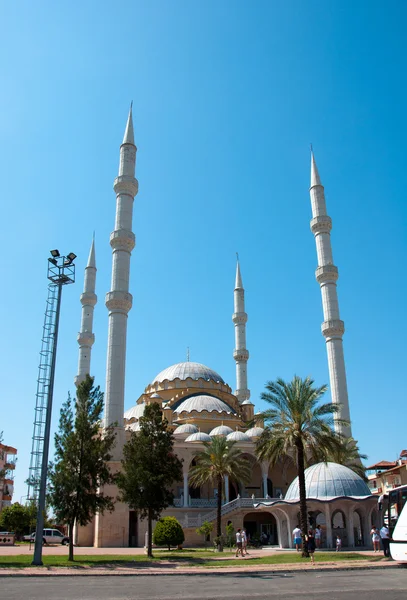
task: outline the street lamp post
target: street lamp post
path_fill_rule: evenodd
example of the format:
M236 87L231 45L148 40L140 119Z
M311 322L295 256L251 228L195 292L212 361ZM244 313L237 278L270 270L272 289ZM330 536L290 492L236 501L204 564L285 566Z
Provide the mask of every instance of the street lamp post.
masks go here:
M61 256L58 250L51 250L51 258L48 259L48 277L51 286L57 286L56 312L54 324L53 339L50 373L47 397L43 449L39 490L36 528L35 539L34 554L32 565L42 565L42 550L47 477L50 434L55 371L59 325L62 291L63 286L75 282L75 268L74 261L76 256L73 252L65 256Z

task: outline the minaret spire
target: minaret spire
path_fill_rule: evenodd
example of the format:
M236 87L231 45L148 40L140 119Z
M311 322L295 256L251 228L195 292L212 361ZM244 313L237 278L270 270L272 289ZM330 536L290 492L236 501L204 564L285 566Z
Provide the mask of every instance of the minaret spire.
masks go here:
M95 338L93 331L93 318L94 308L97 302L97 297L95 293L96 277L95 241L93 237L87 264L85 270L84 285L83 292L80 297L80 301L82 305L82 310L81 329L78 334L77 339L79 346L79 351L78 372L74 380L76 387L85 379L86 374L90 374L91 355L91 351Z
M337 290L338 269L333 263L330 233L332 226L331 218L327 215L324 191L320 178L313 151L311 147L311 181L310 192L312 211L311 230L315 237L318 261L318 266L316 270L316 277L321 289L324 319L321 327L322 333L326 340L332 402L340 406L338 417L350 421L350 416L342 336L345 330L344 323L340 318ZM347 437L351 436L351 426L344 427L335 423L335 429Z
M137 149L134 143L134 135L132 113L132 106L130 106L123 142L120 148L120 159L118 176L114 182L114 190L116 194L116 213L115 228L110 237L110 244L112 248L112 266L111 291L106 294L106 305L109 319L105 397L105 426L117 423L116 438L116 444L113 451L113 460L120 460L121 453L124 442L124 427L123 423L124 407L125 373L127 325L128 313L132 306L132 296L129 292L130 262L131 253L135 245L135 236L132 230L132 223L134 198L138 191L138 183L135 175L136 153Z
M246 346L246 328L247 316L245 309L244 290L241 275L238 254L237 257L236 274L234 296L234 313L232 318L235 328L235 347L233 355L236 363L236 384L237 388L235 394L241 404L250 398L250 391L247 386L247 363L249 356Z

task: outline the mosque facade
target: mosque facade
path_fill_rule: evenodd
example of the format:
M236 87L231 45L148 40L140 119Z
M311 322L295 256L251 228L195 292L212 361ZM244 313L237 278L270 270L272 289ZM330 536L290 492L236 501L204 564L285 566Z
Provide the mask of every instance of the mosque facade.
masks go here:
M290 461L281 461L272 467L266 462L258 462L255 451L256 443L263 431L261 422L249 428L247 424L255 421L254 405L250 399L247 368L249 353L246 347L246 314L243 282L239 262L236 268L233 321L235 333L236 390L232 389L217 372L202 364L188 361L176 364L163 370L147 385L134 406L124 412L127 319L133 303L129 283L131 253L135 246L135 237L132 224L134 199L138 191L138 183L135 177L136 157L132 113L130 109L120 153L119 173L114 183L116 198L115 228L110 237L112 252L111 290L106 294L105 303L108 310L108 336L104 425L115 424L116 442L110 467L113 472L120 470L124 444L140 427L140 418L148 404L154 402L160 405L174 436L174 449L183 463L183 479L173 485L174 505L163 512L163 516L175 516L183 526L187 545L203 542L195 530L206 520L216 520L217 490L210 484L197 489L189 485L189 471L194 461L194 453L217 435L235 442L252 464L252 479L246 486L226 478L222 512L222 530L229 521L237 528L245 526L251 536L263 534L271 544L289 548L292 544L291 532L298 521L299 503L295 468ZM357 545L362 539L366 545L372 519L376 518L369 489L362 479L344 466L329 464L315 465L308 470L307 488L310 516L325 529L325 545L332 545L333 530L339 526L345 534L349 546ZM311 229L315 237L318 257L317 280L321 287L324 315L322 329L327 345L332 401L341 405L341 417L350 418L342 340L344 325L340 319L336 286L339 271L333 264L330 237L331 221L326 212L324 191L312 153L310 194L313 215ZM76 544L84 546L111 547L144 546L147 527L127 505L117 502L112 513L98 514L88 526L76 528ZM79 361L75 384L79 384L91 370L91 352L94 341L93 314L97 301L95 244L93 239L85 274L84 290L81 296L82 312L81 329L78 335ZM104 491L117 498L117 488L111 485ZM350 436L350 427L342 432Z

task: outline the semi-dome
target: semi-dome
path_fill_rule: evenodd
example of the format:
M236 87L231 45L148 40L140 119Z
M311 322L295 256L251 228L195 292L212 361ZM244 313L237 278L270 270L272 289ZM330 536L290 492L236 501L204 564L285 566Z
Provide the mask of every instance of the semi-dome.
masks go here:
M235 414L235 411L223 401L216 397L204 394L200 394L193 396L191 396L180 402L173 411L178 414L185 412L190 412L194 411L201 412L205 411L231 414Z
M346 466L331 462L314 464L305 470L305 474L306 492L307 498L321 498L347 496L356 497L361 496L363 497L371 495L370 489L362 478L352 470ZM299 488L298 477L296 477L289 487L285 496L285 500L299 500Z
M191 434L196 433L200 430L194 425L189 423L178 426L173 433L174 436L185 434Z
M207 434L203 432L197 431L199 432L190 435L186 438L185 442L211 442L212 438Z
M227 436L227 441L242 442L250 442L251 440L244 432L236 430L228 435Z
M176 379L185 380L188 378L195 380L201 379L213 381L217 383L225 383L222 377L217 372L202 364L194 362L181 362L167 368L160 372L153 380L151 385L157 383L161 383L166 380L171 381Z
M264 430L263 428L259 427L254 427L246 431L246 435L250 438L260 437L262 434Z
M233 433L233 429L229 427L222 424L222 425L216 427L210 432L210 436L214 437L217 436L223 436L225 437L232 433Z
M127 410L124 414L124 418L128 420L134 419L138 419L143 416L146 404L145 403L141 403L134 406Z

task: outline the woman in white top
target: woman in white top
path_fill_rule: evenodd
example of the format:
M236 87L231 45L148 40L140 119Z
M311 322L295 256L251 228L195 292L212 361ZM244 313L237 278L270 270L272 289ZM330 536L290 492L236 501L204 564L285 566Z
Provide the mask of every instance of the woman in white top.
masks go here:
M379 552L380 550L380 535L378 529L375 527L374 526L371 530L372 540L373 544L374 552Z

